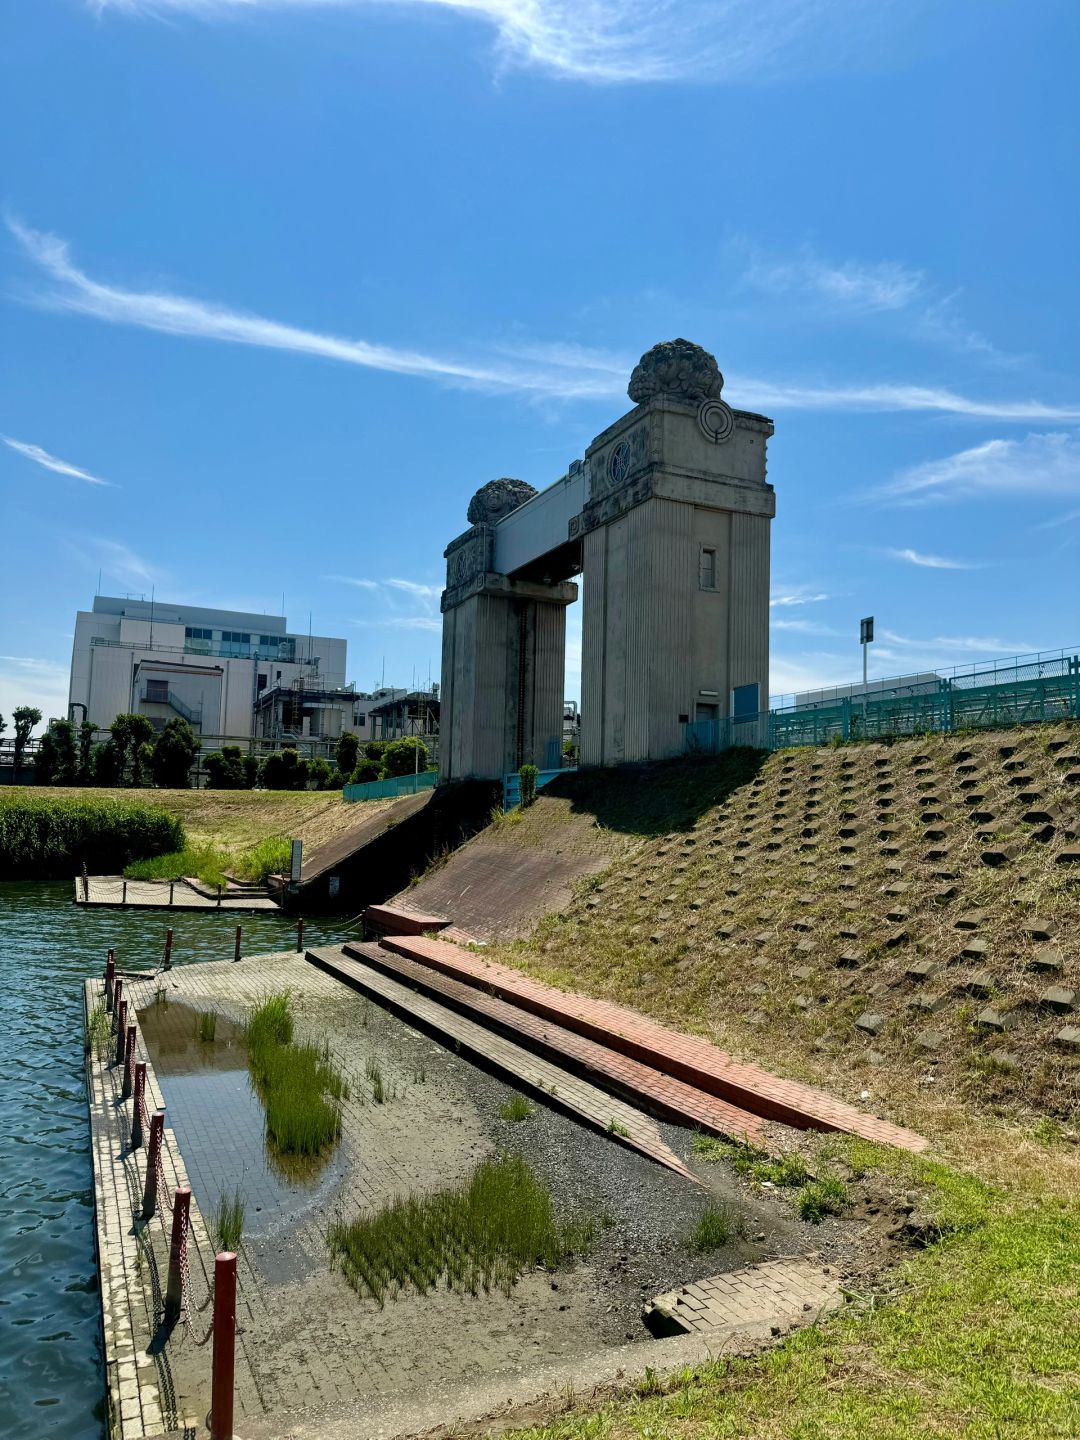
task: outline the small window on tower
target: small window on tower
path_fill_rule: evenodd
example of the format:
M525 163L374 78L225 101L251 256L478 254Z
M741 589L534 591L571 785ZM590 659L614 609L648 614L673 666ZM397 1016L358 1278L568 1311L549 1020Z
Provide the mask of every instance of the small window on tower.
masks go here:
M699 556L699 587L704 590L714 591L717 587L717 552L715 548L702 547Z

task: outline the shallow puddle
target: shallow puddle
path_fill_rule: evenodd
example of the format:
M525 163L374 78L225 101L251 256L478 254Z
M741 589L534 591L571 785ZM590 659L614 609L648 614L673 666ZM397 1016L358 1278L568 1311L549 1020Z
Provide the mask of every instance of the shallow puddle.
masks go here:
M209 1227L221 1198L239 1190L245 1205L244 1235L252 1238L266 1236L316 1202L345 1172L345 1162L340 1144L329 1156L314 1160L278 1155L266 1141L264 1107L250 1080L241 1026L218 1014L214 1040L198 1039L202 1011L172 1001L152 1004L139 1013L139 1022L167 1107L167 1123L174 1130L197 1202Z

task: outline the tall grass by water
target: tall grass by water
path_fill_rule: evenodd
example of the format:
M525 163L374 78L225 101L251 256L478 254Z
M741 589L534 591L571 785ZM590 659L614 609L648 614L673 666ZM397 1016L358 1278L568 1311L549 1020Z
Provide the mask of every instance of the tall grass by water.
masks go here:
M7 879L69 878L85 863L92 873L117 873L136 860L184 848L183 824L164 810L140 800L119 798L25 795L12 787L0 792L0 873Z
M245 1207L239 1186L231 1194L222 1193L219 1197L213 1223L213 1232L217 1250L235 1252L238 1248L243 1233L245 1218Z
M374 1216L335 1222L328 1229L327 1242L333 1262L339 1265L347 1281L360 1294L372 1297L382 1306L388 1293L399 1293L410 1286L425 1295L445 1277L446 1286L474 1293L500 1288L506 1295L524 1270L538 1264L554 1269L573 1254L583 1253L592 1241L593 1225L587 1221L560 1225L554 1216L550 1195L520 1155L506 1154L480 1164L464 1186L432 1195L399 1199Z
M339 1137L341 1126L340 1102L348 1097L348 1085L330 1058L329 1047L293 1041L294 1024L289 991L267 995L252 1012L245 1031L249 1068L265 1107L267 1136L280 1153L311 1157L319 1155Z
M291 860L291 841L283 837L269 837L239 854L232 854L211 843L186 845L180 849L129 864L123 871L127 878L138 880L177 880L187 877L196 878L211 888L224 887L230 874L242 881L253 884L265 883L269 875L288 871Z

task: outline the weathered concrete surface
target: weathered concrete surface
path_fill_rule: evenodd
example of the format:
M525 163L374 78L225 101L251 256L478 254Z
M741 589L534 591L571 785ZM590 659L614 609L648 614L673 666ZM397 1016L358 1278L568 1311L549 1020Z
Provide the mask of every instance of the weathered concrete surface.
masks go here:
M709 1277L656 1297L646 1308L647 1321L664 1332L678 1331L700 1335L708 1339L742 1336L750 1340L768 1339L774 1332L813 1322L824 1311L842 1303L841 1286L836 1270L804 1259L792 1258L766 1262Z

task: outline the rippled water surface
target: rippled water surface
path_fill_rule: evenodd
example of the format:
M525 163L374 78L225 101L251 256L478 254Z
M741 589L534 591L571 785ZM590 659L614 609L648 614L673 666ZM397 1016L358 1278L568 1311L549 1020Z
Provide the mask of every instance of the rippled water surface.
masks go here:
M107 949L114 946L120 966L154 965L161 955L166 924L164 912L74 908L70 883L40 885L0 883L0 1438L56 1436L64 1440L101 1440L104 1434L100 1312L94 1249L92 1184L84 1081L81 980L102 972ZM232 958L234 925L242 922L246 954L288 948L294 926L274 914L232 915L195 913L173 914L174 962ZM308 925L305 938L314 945L334 939L334 930Z

